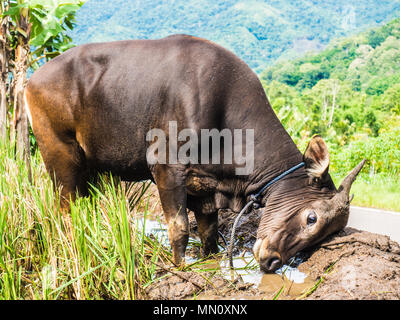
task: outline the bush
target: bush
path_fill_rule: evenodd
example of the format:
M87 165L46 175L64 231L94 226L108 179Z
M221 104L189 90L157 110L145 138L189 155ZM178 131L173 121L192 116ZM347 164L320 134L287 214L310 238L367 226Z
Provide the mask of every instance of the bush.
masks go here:
M351 143L348 146L335 150L333 156L333 170L343 173L347 173L359 163L363 159L368 159L364 169L372 174L379 173L386 173L394 175L400 175L400 127L397 127L388 132L381 133L379 137L358 140Z

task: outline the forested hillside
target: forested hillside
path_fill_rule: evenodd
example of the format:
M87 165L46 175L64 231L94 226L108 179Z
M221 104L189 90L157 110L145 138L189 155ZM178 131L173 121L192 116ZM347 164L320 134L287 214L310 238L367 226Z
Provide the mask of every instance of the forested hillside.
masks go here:
M299 59L278 63L262 72L261 78L270 101L285 127L299 146L303 147L313 134L320 134L328 141L332 156L332 170L342 176L363 158L369 159L364 174L367 184L379 186L376 181L381 181L382 194L387 195L394 192L396 198L394 207L400 206L399 192L400 188L400 19L396 19L383 26L367 31L355 36L335 41L319 54L311 54Z
M154 39L177 33L185 33L210 39L230 49L243 59L256 71L260 71L279 58L289 58L298 57L310 50L320 50L335 38L351 35L399 16L400 10L400 0L362 0L351 2L344 0L296 0L292 1L284 0L232 0L220 1L204 0L200 1L190 0L155 0L151 1L135 0L88 0L77 14L77 27L73 32L72 37L76 43L80 43L128 39Z

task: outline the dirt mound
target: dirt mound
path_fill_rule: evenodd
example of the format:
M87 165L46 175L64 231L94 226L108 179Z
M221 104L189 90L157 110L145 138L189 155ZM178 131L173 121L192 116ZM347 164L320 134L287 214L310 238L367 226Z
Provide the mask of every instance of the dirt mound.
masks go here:
M216 276L211 273L204 272L200 273L196 272L180 271L170 271L165 273L165 277L149 286L146 290L147 298L154 300L175 300L190 299L200 294L200 298L204 297L208 298L212 296L220 298L233 297L243 293L244 290L248 294L256 294L258 290L251 288L253 284L240 283L238 278L236 281L231 282L219 276Z
M400 299L400 246L397 242L391 241L389 237L347 228L326 240L310 254L309 258L299 266L300 270L307 273L316 280L323 280L306 299Z

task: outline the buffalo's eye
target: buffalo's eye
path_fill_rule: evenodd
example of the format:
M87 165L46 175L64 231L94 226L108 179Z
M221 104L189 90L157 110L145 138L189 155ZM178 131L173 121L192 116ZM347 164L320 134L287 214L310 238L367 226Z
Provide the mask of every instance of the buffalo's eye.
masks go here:
M318 177L314 177L312 181L313 181L314 184L318 184L320 180Z
M317 219L317 216L315 212L313 211L312 211L308 214L307 219L307 225L311 225L316 223Z

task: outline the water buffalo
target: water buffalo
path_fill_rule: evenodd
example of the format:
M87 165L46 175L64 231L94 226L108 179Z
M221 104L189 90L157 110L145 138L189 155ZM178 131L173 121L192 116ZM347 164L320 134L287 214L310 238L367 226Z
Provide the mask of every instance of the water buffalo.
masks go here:
M157 40L134 40L87 44L73 48L47 63L34 73L27 84L24 97L32 127L47 170L61 191L64 207L78 195L87 195L87 180L99 172L109 171L127 181L153 180L157 186L168 226L168 233L175 265L182 263L188 240L188 223L187 208L195 213L202 244L202 252L206 255L217 252L218 209L229 208L238 212L253 193L278 174L303 161L305 166L276 183L265 191L260 200L263 212L253 252L263 270L273 272L297 252L313 244L346 225L349 212L349 190L363 163L354 169L337 190L328 172L329 154L322 137L313 136L303 156L272 110L258 77L243 61L224 48L207 40L185 35L176 35ZM254 130L251 172L237 175L238 161L169 163L149 162L147 154L153 142L148 140L148 132L155 128L166 133L166 140L173 141L169 133L173 122L179 131L187 128L200 135L203 129L233 130ZM210 150L201 149L202 155ZM211 151L205 158L212 157Z

